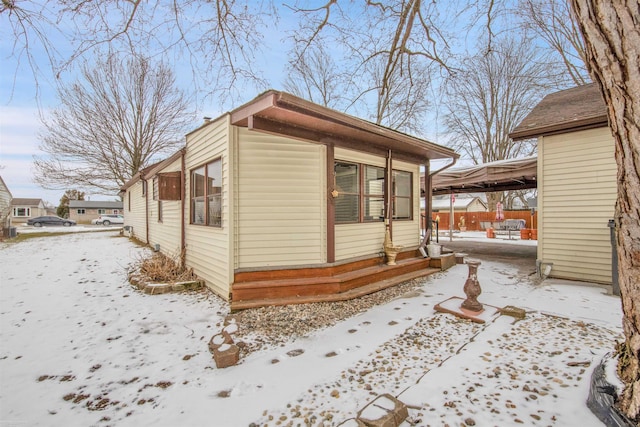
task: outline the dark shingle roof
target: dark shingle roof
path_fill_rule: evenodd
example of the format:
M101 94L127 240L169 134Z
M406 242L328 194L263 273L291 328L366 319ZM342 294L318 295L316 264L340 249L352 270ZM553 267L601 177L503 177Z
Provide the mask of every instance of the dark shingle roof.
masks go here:
M546 96L542 100L509 135L513 139L523 139L599 127L608 126L607 109L597 84L593 83L553 93Z

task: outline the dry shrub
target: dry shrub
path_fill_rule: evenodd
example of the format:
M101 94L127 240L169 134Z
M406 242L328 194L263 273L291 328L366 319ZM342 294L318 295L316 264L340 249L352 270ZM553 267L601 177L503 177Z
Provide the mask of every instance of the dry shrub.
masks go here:
M137 264L139 274L146 282L163 282L167 283L178 282L183 282L197 280L197 276L193 273L192 269L185 269L179 261L180 257L176 256L171 257L157 251L150 256L141 256Z

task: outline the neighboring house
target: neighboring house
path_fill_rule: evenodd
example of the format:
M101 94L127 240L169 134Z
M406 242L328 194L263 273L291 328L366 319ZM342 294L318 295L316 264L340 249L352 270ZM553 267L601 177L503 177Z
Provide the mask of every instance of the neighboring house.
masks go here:
M101 214L122 214L123 210L123 201L93 201L71 200L69 202L69 219L76 221L79 224L90 224L93 219L97 219Z
M0 175L0 227L3 231L11 226L12 209L11 208L12 195L10 191Z
M164 253L180 258L215 292L231 302L232 310L262 305L347 299L430 273L429 260L420 255L420 167L428 169L430 159L454 159L458 157L451 149L352 117L282 92L268 91L250 102L203 125L186 136L186 147L164 161L144 169L123 186L125 225L132 235ZM393 244L404 246L395 265L382 264L386 217Z
M46 207L42 199L30 198L13 198L11 202L12 213L12 224L25 224L29 218L47 215Z
M457 195L453 204L454 212L487 212L488 210L487 203L478 197L466 197ZM444 198L440 197L434 197L432 201L432 212L450 212L450 195Z
M610 233L607 220L613 219L617 191L614 141L608 126L606 107L596 84L590 84L550 94L545 97L513 131L510 135L514 140L538 138L538 262L553 263L550 276L559 278L612 284L612 267Z

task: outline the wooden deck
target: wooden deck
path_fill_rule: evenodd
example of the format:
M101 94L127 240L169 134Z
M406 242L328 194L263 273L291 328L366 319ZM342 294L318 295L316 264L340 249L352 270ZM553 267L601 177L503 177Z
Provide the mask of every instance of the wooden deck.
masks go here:
M415 250L399 254L394 266L385 265L380 257L369 258L347 263L328 265L319 267L261 270L236 272L235 281L232 287L231 311L264 306L337 301L352 299L390 287L405 281L442 271L439 266L432 266L431 258L424 258Z

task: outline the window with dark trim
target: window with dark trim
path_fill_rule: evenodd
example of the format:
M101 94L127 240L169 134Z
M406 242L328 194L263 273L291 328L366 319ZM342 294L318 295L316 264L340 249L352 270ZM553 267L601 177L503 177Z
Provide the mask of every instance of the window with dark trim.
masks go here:
M15 207L13 209L13 216L16 217L30 217L31 215L31 209L29 208Z
M385 195L386 189L385 168L381 167L341 161L336 161L334 165L335 183L335 189L338 193L335 199L335 220L337 224L344 223L375 222L385 220ZM392 206L393 220L412 219L413 194L412 185L412 172L392 170Z
M191 223L216 227L222 227L222 162L220 158L212 162L191 171Z
M338 192L338 196L335 199L335 223L342 223L359 222L360 214L360 184L359 186L360 165L343 162L336 162L334 167L335 179L335 188Z
M393 201L393 207L392 211L393 215L393 219L405 219L409 220L413 218L412 213L412 172L393 170L392 173Z
M384 168L367 165L363 165L363 219L365 222L372 221L383 221L385 216L384 207L385 179L385 170Z

